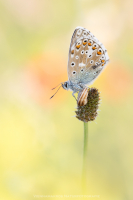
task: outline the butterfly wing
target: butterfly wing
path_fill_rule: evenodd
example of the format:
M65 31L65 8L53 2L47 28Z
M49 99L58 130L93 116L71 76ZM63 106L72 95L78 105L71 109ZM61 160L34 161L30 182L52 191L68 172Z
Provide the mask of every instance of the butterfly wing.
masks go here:
M98 76L103 70L107 64L109 60L109 58L106 50L102 43L100 43L96 37L89 31L86 29L81 27L77 27L74 32L71 41L69 50L68 67L68 78L71 82L76 84L80 83L87 84L91 84Z

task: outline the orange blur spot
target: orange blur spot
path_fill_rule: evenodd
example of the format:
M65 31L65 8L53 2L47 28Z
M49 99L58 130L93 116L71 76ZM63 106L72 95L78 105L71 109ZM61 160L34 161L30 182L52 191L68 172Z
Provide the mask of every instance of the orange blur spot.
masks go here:
M104 66L104 63L101 65Z
M54 99L50 100L50 97L54 94L56 90L50 90L59 83L65 80L67 80L67 75L65 71L65 60L62 54L62 56L60 56L60 52L57 51L56 53L51 51L43 54L38 55L34 56L34 58L27 63L27 66L25 72L25 83L27 91L27 94L38 103L42 105L44 105L48 108L52 108L52 106L56 105L63 101L65 99L66 95L66 94L65 90L60 90ZM52 57L53 59L50 58Z
M105 60L101 60L102 63L106 61Z
M92 46L92 43L89 42L88 45L91 46Z
M97 47L92 47L93 50L97 49L95 48Z

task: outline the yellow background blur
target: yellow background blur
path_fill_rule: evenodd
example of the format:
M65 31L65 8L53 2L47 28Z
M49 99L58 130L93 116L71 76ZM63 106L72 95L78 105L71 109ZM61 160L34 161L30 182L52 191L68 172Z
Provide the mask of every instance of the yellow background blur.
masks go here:
M35 195L78 195L82 194L81 185L82 161L83 147L83 123L74 118L76 103L70 92L61 89L52 100L48 98L54 94L50 89L59 83L67 80L67 65L68 53L71 37L74 30L78 25L86 28L92 32L107 49L110 58L110 62L105 70L95 82L93 86L100 90L102 101L100 107L99 115L95 122L89 123L89 135L88 168L87 176L88 184L88 195L99 195L99 199L104 200L133 200L133 102L133 26L133 0L100 0L0 0L0 136L0 200L29 200L36 199ZM49 197L40 197L40 199L52 199ZM88 199L98 199L98 197L91 197Z

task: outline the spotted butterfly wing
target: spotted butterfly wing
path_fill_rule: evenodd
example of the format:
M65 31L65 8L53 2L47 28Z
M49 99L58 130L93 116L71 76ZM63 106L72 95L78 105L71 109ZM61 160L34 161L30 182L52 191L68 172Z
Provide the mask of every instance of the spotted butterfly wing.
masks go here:
M71 82L76 84L80 83L87 84L91 84L98 76L103 70L108 62L109 58L106 50L102 43L100 43L96 37L89 31L86 29L81 27L77 27L74 32L71 41L69 50L68 67L68 78Z

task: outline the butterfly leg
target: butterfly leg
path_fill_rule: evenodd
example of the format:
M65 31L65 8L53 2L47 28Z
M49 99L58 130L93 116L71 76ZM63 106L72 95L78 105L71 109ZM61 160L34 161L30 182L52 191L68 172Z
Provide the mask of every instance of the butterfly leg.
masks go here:
M74 94L77 92L73 92L72 95L75 99L77 102L77 100Z

